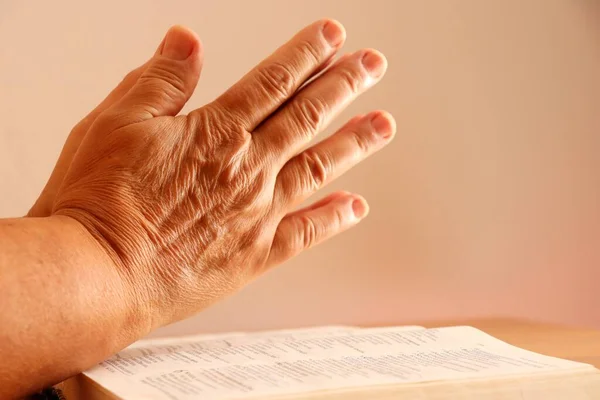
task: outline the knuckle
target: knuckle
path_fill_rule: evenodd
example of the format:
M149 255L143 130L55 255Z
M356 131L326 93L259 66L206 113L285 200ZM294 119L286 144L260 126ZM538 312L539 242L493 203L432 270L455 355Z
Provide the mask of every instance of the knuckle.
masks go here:
M286 63L274 62L259 70L258 78L262 87L264 87L269 93L277 95L281 99L285 99L293 92L295 79L295 75L292 70Z
M338 72L340 79L342 83L350 92L354 94L359 92L361 86L362 78L360 74L356 69L352 69L347 67L343 68L340 68Z
M300 125L301 129L306 132L311 136L317 132L323 123L326 106L320 99L313 97L301 97L294 102L295 106L293 111L296 119Z
M302 239L301 243L304 249L307 249L311 247L316 243L317 239L317 227L314 221L310 217L306 216L303 216L300 218L301 228L299 231Z
M371 137L373 136L371 132L367 130L351 130L350 134L354 142L356 147L363 153L368 153L370 149L372 144Z
M109 109L102 112L96 119L93 124L94 130L98 132L103 132L104 136L105 135L116 130L122 126L126 124L124 116L120 113L113 111Z
M243 208L251 208L259 210L269 209L270 198L265 195L266 187L269 186L268 177L263 173L252 174L248 173L239 173L236 182L232 183L237 193L235 202Z
M146 85L153 94L162 94L170 99L177 99L186 93L186 81L177 73L175 69L167 64L159 63L155 63L152 67L147 69L139 78L140 82Z
M229 145L241 146L241 142L245 137L246 132L241 127L241 117L233 112L226 109L214 100L212 103L207 104L199 109L193 111L188 114L188 131L193 135L196 145L210 153L217 152L219 148L233 148Z
M321 53L322 53L316 45L312 42L308 40L303 40L298 43L298 48L301 54L302 54L309 59L308 61L315 64L320 63Z
M305 176L307 180L307 190L311 191L315 191L322 187L327 180L329 175L329 163L326 157L321 156L311 149L308 149L300 155L302 164L305 170Z

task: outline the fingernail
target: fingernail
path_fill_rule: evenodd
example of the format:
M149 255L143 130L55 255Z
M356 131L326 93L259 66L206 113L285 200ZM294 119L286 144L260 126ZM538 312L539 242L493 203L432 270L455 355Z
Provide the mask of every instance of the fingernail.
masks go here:
M361 61L364 67L371 77L376 78L380 77L383 73L385 71L387 63L385 57L381 53L371 50L365 53L362 58Z
M344 29L340 23L333 21L329 21L324 24L323 30L323 35L326 40L330 45L334 47L339 45L343 41L345 37L345 33Z
M368 207L365 201L361 199L355 199L352 204L353 214L354 212L355 217L360 219L365 217L368 213Z
M181 27L173 27L168 32L166 36L164 45L161 54L166 57L175 60L184 60L188 58L192 52L196 43L196 41L192 33Z
M384 138L388 138L392 135L393 131L393 125L390 120L383 115L378 113L371 120L371 124L373 129L376 133Z

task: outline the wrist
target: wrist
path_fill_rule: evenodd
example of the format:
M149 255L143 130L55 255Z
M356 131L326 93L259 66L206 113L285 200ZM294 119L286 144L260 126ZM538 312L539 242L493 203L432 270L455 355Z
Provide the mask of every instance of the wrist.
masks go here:
M105 298L97 303L99 307L107 307L103 310L94 310L101 314L108 313L109 323L116 335L115 340L121 345L130 343L144 336L150 332L152 318L143 302L140 290L128 274L124 274L121 267L97 237L80 222L76 218L65 215L53 215L46 218L55 234L60 237L60 241L68 253L64 257L71 257L78 260L78 265L74 268L84 268L88 270L87 276L94 279L99 283L95 286L104 288L103 292L94 294Z
M10 376L0 375L0 396L15 397L66 379L99 363L146 334L148 329L147 315L139 312L136 305L134 288L120 275L114 263L84 226L73 218L57 215L52 217L0 219L0 327L0 370L11 371Z

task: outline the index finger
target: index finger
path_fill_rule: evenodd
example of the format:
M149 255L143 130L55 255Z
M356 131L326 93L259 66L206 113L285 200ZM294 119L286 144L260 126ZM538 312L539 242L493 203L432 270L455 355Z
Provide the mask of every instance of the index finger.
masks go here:
M234 117L247 131L251 131L288 99L309 78L329 59L334 55L345 40L345 30L339 22L331 19L326 19L314 23L306 27L295 35L287 42L243 77L215 101L219 105Z

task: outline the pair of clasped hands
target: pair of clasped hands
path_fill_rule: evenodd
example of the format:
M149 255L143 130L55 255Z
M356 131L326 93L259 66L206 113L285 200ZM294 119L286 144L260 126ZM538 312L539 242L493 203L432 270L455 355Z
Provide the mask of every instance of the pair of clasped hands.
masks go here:
M273 267L358 223L368 212L367 202L359 195L338 191L299 211L298 205L337 177L389 143L395 132L394 120L387 112L375 111L354 117L329 138L306 147L350 102L381 79L387 67L385 57L375 50L365 49L335 58L347 35L339 22L323 19L305 27L215 100L185 115L178 114L196 89L203 63L201 42L193 32L179 25L170 29L150 60L127 75L108 97L72 130L50 179L28 216L54 218L66 227L76 227L89 245L85 250L94 254L95 265L107 266L119 276L123 300L145 321L144 333L194 314Z

